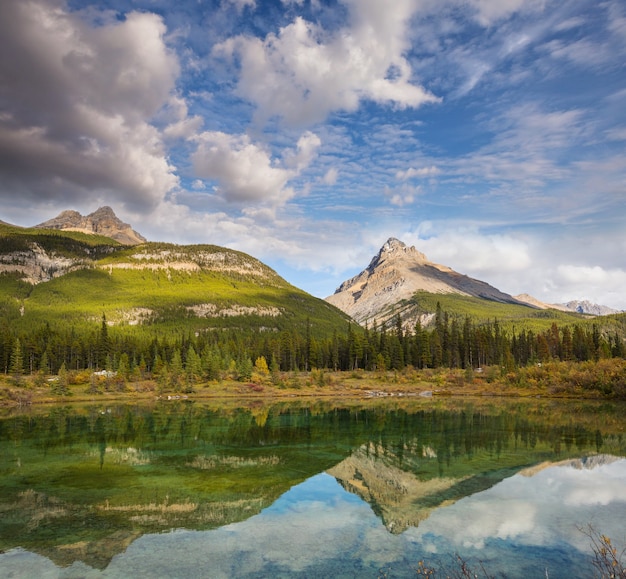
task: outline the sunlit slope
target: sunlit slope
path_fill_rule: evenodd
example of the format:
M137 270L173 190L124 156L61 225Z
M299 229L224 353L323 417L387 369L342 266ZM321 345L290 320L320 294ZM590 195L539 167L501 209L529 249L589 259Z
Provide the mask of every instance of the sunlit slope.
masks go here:
M260 329L270 331L309 327L312 335L326 335L336 329L344 329L347 317L333 306L289 284L270 268L247 254L211 245L180 246L160 243L148 243L128 249L107 238L69 232L43 232L4 226L0 230L0 297L5 316L25 326L42 322L71 324L77 326L99 322L104 314L109 324L134 327L144 330L199 331L220 328Z

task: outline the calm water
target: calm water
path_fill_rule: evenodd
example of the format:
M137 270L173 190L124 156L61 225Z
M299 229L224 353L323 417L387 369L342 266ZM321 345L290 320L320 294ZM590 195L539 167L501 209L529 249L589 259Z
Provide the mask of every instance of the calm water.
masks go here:
M251 577L414 577L419 561L451 569L458 553L478 571L482 564L490 575L509 577L592 577L589 540L580 529L589 524L624 545L626 532L626 407L617 405L539 401L507 403L448 400L392 401L344 406L326 402L225 407L179 402L148 406L54 407L0 417L0 577Z

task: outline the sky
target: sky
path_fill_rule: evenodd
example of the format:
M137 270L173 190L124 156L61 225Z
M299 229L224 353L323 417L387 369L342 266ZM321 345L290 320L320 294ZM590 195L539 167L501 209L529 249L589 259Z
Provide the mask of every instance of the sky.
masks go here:
M626 4L619 0L212 0L1 0L0 5L0 221L31 227L71 208L86 215L106 204L150 241L217 244L246 252L272 267L289 282L321 298L332 294L341 282L363 270L389 237L396 237L438 262L511 294L528 293L549 304L581 299L626 310Z

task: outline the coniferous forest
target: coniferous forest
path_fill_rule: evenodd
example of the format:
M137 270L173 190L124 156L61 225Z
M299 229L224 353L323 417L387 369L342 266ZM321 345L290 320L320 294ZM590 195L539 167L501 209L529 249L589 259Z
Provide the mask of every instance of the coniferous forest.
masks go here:
M218 380L227 375L244 380L250 379L255 364L266 364L269 370L286 372L319 369L338 371L425 369L432 368L479 369L490 365L511 369L555 361L582 362L624 357L625 349L617 329L613 334L601 333L598 324L559 326L555 322L545 331L503 329L498 321L474 323L469 316L459 319L438 307L432 327L423 328L418 322L412 331L403 329L399 315L394 326L386 328L363 328L353 323L346 323L344 332L335 330L331 336L321 337L315 334L308 319L301 330L268 331L227 327L222 331L150 334L127 327L110 327L105 316L88 330L45 323L28 331L18 331L5 321L0 323L0 361L4 373L11 375L36 374L57 374L61 371L106 370L129 376L157 376L165 371L192 376L199 380Z

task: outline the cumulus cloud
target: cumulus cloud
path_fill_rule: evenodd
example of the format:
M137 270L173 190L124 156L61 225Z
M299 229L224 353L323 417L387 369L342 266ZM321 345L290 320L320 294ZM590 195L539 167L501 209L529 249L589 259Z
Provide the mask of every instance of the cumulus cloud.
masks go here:
M420 239L420 232L406 236L418 249L423 252L433 261L450 266L460 272L474 276L489 276L503 272L518 272L527 269L532 263L529 248L525 242L510 235L498 234L485 234L475 229L458 228L440 232ZM424 224L424 233L428 234L428 224Z
M605 268L597 265L593 266L583 265L558 265L552 280L556 290L561 292L563 301L594 295L601 305L609 305L616 304L617 307L626 308L626 303L623 298L623 292L616 288L626 288L626 270L617 268Z
M303 124L321 121L333 110L355 111L363 99L402 107L417 107L428 102L437 102L438 98L414 82L411 67L404 54L409 48L407 33L408 23L416 8L413 0L398 0L391 11L384 3L371 0L346 0L351 24L334 32L328 32L319 25L298 17L288 25L262 39L245 36L234 37L216 46L214 53L227 58L238 58L241 68L237 87L239 94L256 105L260 119L265 120L275 117L284 118L288 123Z
M167 47L164 40L166 30L161 18L153 14L131 12L121 22L101 14L101 22L94 23L86 18L94 13L69 12L60 0L29 0L21 2L1 2L0 7L0 34L6 58L0 59L0 101L4 104L0 121L0 191L5 195L19 194L26 201L63 195L66 203L91 195L103 196L132 207L150 207L177 185L178 180L168 159L159 133L148 121L169 101L179 70L177 58Z
M248 135L229 135L222 132L205 132L195 137L199 147L191 157L196 175L204 179L213 180L218 183L218 193L225 201L245 204L258 203L274 206L281 206L296 194L292 187L287 187L288 182L306 168L315 157L321 141L314 133L307 132L301 136L294 151L286 151L281 162L273 158L269 150L261 144L253 143Z
M295 152L291 151L286 151L284 155L284 162L286 166L299 172L307 167L314 160L317 155L317 150L321 145L321 141L318 136L308 130L299 138Z
M172 139L188 139L194 136L199 130L203 123L203 118L197 115L189 116L187 101L179 96L172 96L160 116L166 124L163 133L165 137Z

